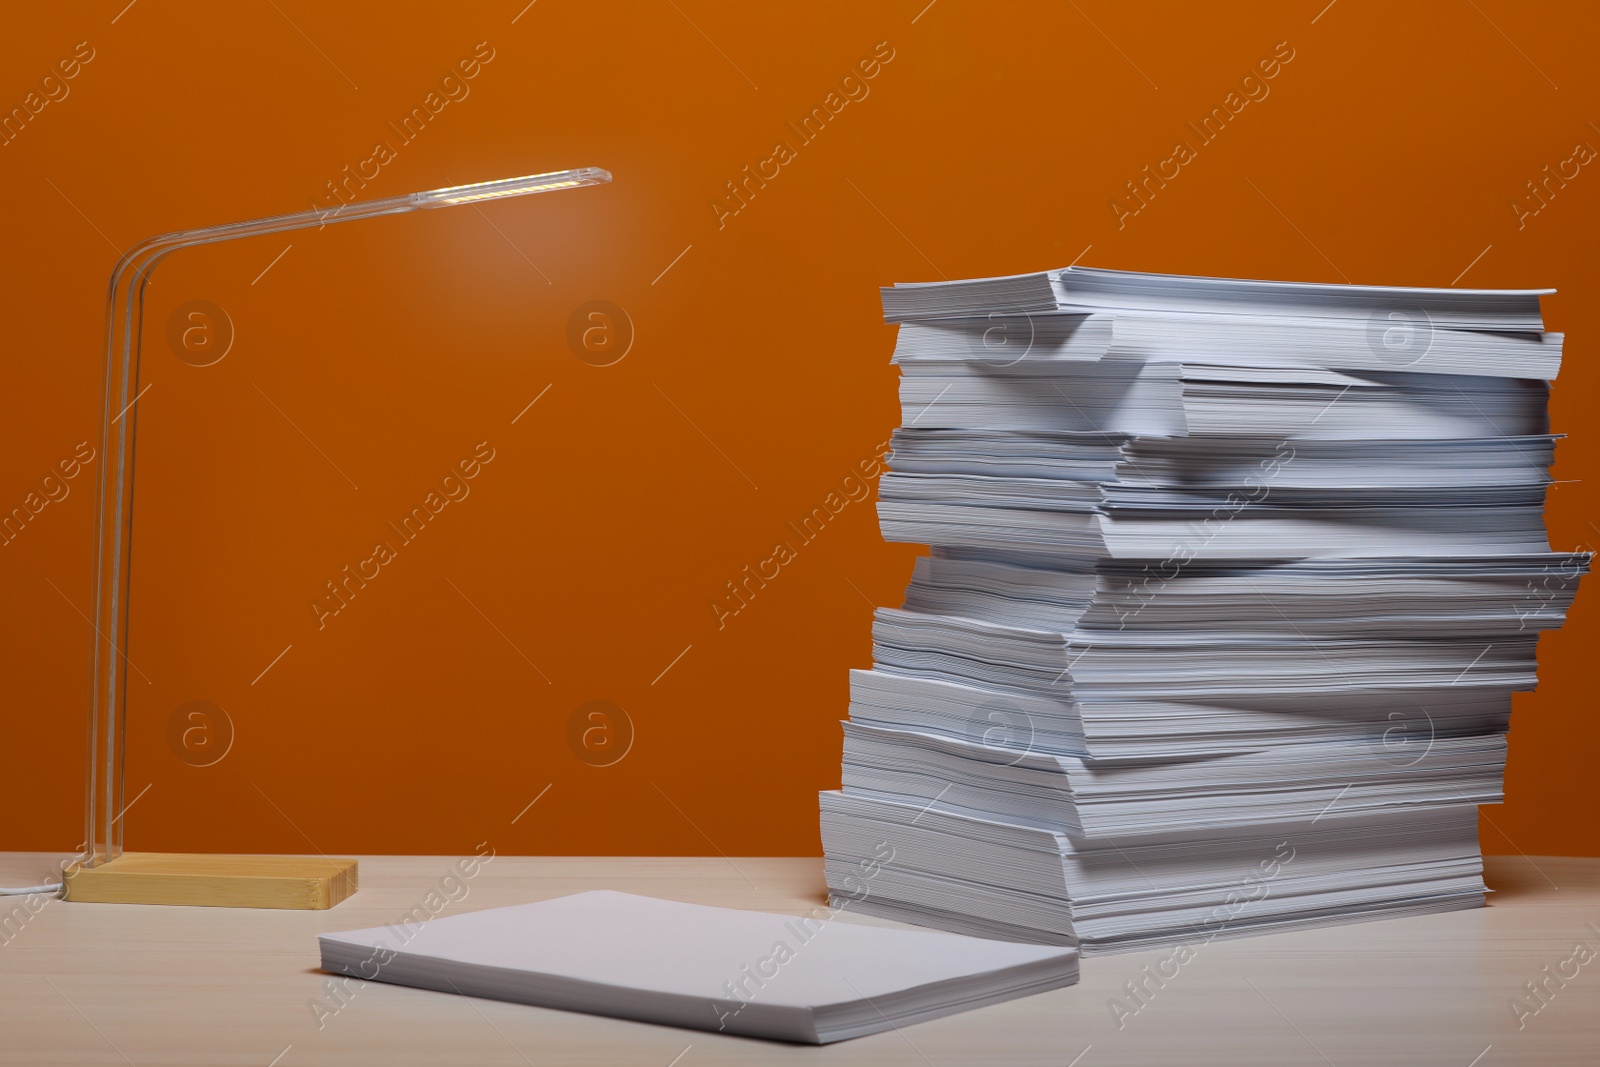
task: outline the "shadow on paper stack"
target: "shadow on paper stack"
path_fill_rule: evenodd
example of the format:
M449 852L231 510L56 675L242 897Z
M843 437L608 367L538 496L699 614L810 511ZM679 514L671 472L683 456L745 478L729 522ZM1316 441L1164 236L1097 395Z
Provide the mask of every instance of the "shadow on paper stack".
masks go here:
M917 565L902 606L875 612L873 669L852 672L841 790L820 796L830 892L857 911L991 938L1081 946L1084 954L1483 905L1476 806L1501 802L1511 694L1535 687L1538 634L1561 624L1589 555L1550 551L1542 516L1554 448L1546 410L1563 338L1543 331L1538 291L1420 290L1205 279L1072 268L1046 274L885 288L882 305L897 334L903 416L878 504L885 539L933 546Z

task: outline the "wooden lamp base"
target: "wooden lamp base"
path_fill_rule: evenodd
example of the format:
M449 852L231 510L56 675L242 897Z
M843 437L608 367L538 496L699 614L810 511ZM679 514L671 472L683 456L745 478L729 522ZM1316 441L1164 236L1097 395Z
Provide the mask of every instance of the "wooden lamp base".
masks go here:
M358 868L356 860L281 856L128 853L93 867L73 866L63 873L66 901L307 910L326 910L357 892Z

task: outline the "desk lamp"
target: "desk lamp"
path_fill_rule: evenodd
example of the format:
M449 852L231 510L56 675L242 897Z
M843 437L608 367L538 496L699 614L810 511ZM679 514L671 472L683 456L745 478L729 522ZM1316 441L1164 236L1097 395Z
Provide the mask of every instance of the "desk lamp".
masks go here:
M296 857L123 853L126 676L120 665L126 662L136 405L140 394L139 363L144 293L154 267L175 250L247 237L373 217L606 183L612 175L600 168L582 168L452 187L162 235L141 242L118 260L109 280L106 317L106 369L95 538L96 555L87 755L86 837L84 858L64 873L65 900L311 909L329 907L356 892L357 866L354 860Z

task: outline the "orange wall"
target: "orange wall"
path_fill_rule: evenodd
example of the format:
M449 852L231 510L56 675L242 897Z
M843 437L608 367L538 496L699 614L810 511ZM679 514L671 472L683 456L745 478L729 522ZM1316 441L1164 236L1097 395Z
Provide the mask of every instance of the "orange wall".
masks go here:
M870 606L897 602L915 551L879 540L870 502L853 501L808 545L788 527L850 481L898 419L878 284L1085 264L1176 272L1412 285L1557 286L1546 320L1572 338L1553 418L1564 431L1548 518L1555 546L1595 540L1596 277L1600 175L1585 167L1535 216L1510 207L1541 170L1600 140L1592 5L1411 5L1350 0L1226 5L898 3L535 3L332 5L97 1L5 15L0 103L19 106L81 41L93 55L0 153L3 210L0 505L21 503L81 440L98 445L103 289L117 250L156 232L301 209L384 139L397 149L362 194L369 197L586 164L614 170L613 186L266 238L183 255L162 268L150 292L140 439L131 676L128 841L135 849L449 853L491 843L520 853L815 854L815 790L836 785L847 667L868 664ZM98 458L0 554L5 693L0 775L9 799L0 849L68 849L79 841L93 478ZM1598 621L1590 593L1542 650L1543 688L1517 703L1507 804L1484 823L1490 851L1600 855L1591 784L1600 725L1587 704ZM482 441L495 455L456 502L320 629L311 601ZM1293 53L1253 101L1136 215L1119 219L1110 202L1270 56ZM236 334L226 358L204 369L177 360L165 336L174 309L199 298L226 309ZM625 308L636 337L620 363L594 367L568 349L568 318L591 299ZM572 748L571 716L590 700L614 701L633 721L633 747L614 766L589 766ZM192 699L222 706L233 725L232 748L210 767L181 760L172 717ZM410 144L389 129L476 49L491 56ZM719 620L712 602L783 540L797 555L739 614ZM811 144L788 129L875 54L877 73ZM782 140L794 155L737 215L713 206L742 168L768 159Z

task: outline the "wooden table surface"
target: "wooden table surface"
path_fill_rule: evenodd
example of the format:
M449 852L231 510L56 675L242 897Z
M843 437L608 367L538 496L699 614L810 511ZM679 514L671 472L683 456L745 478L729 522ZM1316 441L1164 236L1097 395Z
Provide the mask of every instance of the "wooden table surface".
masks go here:
M614 1065L618 1067L699 1067L710 1064L1041 1064L1088 1067L1117 1063L1380 1064L1474 1067L1536 1063L1600 1063L1600 859L1490 858L1491 907L1485 909L1206 944L1119 1026L1110 1002L1134 979L1172 954L1164 949L1086 960L1080 985L1030 998L827 1047L798 1047L366 982L340 1004L325 998L315 934L385 924L433 898L441 916L601 887L723 906L799 913L820 903L821 862L812 858L538 858L499 856L465 881L450 880L454 857L361 857L361 892L329 912L286 912L49 902L18 919L19 898L0 898L0 1064L174 1064L294 1067L317 1064ZM0 885L35 884L55 856L0 852ZM1543 999L1532 999L1524 983L1543 980Z

